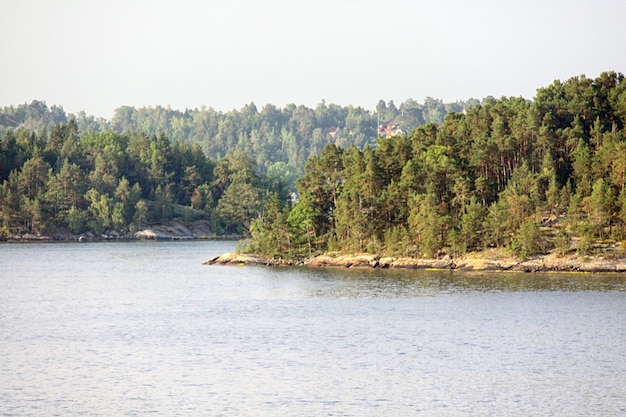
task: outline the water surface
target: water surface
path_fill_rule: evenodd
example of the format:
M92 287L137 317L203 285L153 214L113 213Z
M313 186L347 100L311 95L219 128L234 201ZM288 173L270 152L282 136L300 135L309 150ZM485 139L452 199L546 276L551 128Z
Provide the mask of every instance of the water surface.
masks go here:
M626 277L618 275L564 274L472 273L424 271L390 271L206 266L201 263L235 247L235 242L198 242L66 243L0 244L0 416L143 416L148 414L174 416L331 416L626 416Z

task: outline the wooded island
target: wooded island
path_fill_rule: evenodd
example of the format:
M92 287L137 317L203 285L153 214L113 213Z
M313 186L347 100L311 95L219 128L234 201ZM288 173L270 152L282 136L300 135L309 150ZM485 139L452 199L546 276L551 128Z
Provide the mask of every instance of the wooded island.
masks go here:
M626 83L621 73L606 72L593 79L579 76L538 89L534 102L519 98L484 99L446 110L438 123L424 120L424 107L405 112L381 102L376 113L322 103L316 110L292 106L288 110L266 105L260 113L252 104L239 111L215 116L217 134L211 137L187 133L184 140L172 140L163 133L112 130L103 120L87 129L86 115L36 131L20 126L7 129L0 145L0 235L7 237L65 229L76 234L89 231L97 235L112 229L127 231L177 218L206 220L219 233L238 233L251 236L242 245L242 250L275 259L296 260L327 252L358 253L417 258L459 258L470 251L497 247L523 260L539 252L624 255L626 236ZM188 112L170 126L182 126L209 113L206 109ZM0 122L16 121L17 107L4 109ZM211 159L212 142L226 144L219 155ZM414 117L410 132L403 118Z
M518 98L502 98L471 107L462 113L449 113L441 125L429 124L416 128L410 135L378 140L376 147L342 149L333 145L326 146L321 154L308 160L304 175L297 180L298 200L296 204L286 204L278 198L271 198L262 214L253 221L247 250L269 257L306 258L320 252L365 253L416 258L462 257L466 252L490 248L501 248L521 259L550 251L562 256L573 250L582 255L592 254L604 247L607 256L624 256L626 229L626 83L622 74L607 72L594 79L577 77L539 89L533 102Z

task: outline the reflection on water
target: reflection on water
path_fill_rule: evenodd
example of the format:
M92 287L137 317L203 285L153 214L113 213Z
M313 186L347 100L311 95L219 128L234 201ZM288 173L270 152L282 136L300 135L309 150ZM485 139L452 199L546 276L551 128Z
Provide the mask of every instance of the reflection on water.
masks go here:
M297 280L303 287L303 295L318 297L350 297L354 298L365 297L409 297L434 296L457 292L524 291L626 291L626 274L547 273L495 272L478 272L423 270L382 270L338 268L319 269L301 268L295 274L293 269L277 268L270 268L273 279L278 280L284 279L290 281ZM263 268L259 268L259 273L268 274Z
M364 416L626 416L626 276L620 275L491 273L203 266L202 262L234 248L235 242L130 243L0 245L0 416L142 416L147 414L193 416L284 416L307 415Z

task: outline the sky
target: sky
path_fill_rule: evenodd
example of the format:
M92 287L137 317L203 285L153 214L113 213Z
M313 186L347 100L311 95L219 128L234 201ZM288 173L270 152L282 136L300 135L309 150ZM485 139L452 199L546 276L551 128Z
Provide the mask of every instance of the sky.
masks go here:
M81 112L110 119L118 106L168 106L180 110L207 107L226 112L254 102L260 110L266 102L282 107L290 103L312 107L321 102L374 108L380 99L398 104L410 98L422 103L427 96L448 102L493 96L534 98L537 88L581 74L593 79L604 71L626 72L626 0L322 0L302 2L291 0L0 0L0 107L40 100L63 107L67 113Z

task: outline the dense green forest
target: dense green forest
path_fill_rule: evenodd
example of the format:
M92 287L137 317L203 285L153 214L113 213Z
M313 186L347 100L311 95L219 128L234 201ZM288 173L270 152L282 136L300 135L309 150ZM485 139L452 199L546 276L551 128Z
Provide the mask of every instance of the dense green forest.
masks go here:
M318 155L327 144L362 147L374 143L378 135L401 134L427 122L442 122L446 114L479 104L477 100L445 104L440 100L427 98L423 106L410 99L397 107L392 102L379 101L374 113L358 107L321 103L314 109L291 104L282 109L268 104L259 112L252 102L240 110L224 113L208 108L180 111L160 107L135 109L127 106L118 108L110 121L81 113L68 116L62 107L39 101L0 109L0 220L0 237L57 233L65 230L74 234L89 232L97 236L108 231L130 233L150 223L162 223L178 216L186 220L208 219L216 233L248 233L251 219L256 217L270 195L276 195L285 202L308 158Z
M375 145L340 147L332 143L307 161L304 175L297 180L298 200L294 205L272 196L264 210L251 226L252 235L247 250L274 257L303 257L325 251L366 252L387 255L420 257L459 256L469 251L493 247L505 248L521 258L551 250L563 254L574 249L583 254L592 253L598 243L626 241L626 83L622 74L607 71L596 78L576 77L538 89L534 103L517 97L489 100L459 113L449 113L441 125L432 123L416 128L410 135L379 139Z
M582 75L538 89L534 102L519 98L490 98L447 105L429 98L423 106L410 100L399 107L380 101L375 111L322 103L314 109L290 104L282 109L266 104L260 112L252 102L238 111L223 113L208 109L180 111L163 108L118 108L110 121L80 114L67 116L61 107L36 102L0 110L0 236L52 233L59 230L97 235L113 230L125 233L175 218L208 221L217 233L252 233L246 249L274 257L298 258L325 251L360 252L419 257L453 256L488 247L502 247L521 257L554 249L563 254L575 246L580 253L590 253L598 243L626 241L626 83L622 74L606 71L593 80Z
M390 132L384 128L394 126L394 132L410 132L416 127L430 122L440 124L449 112L459 112L480 102L474 98L464 102L448 103L428 97L423 104L408 99L397 107L392 100L386 103L380 100L373 112L359 107L320 103L314 109L301 105L290 104L281 109L268 103L259 111L254 103L247 104L239 110L221 112L208 108L181 111L159 106L140 108L125 106L116 109L111 120L99 119L81 112L75 115L67 115L62 107L54 105L50 107L40 101L0 109L0 135L22 128L37 132L51 131L57 123L66 123L72 118L80 132L105 132L111 130L117 133L133 133L140 132L150 137L164 135L173 143L180 142L191 146L198 143L206 155L214 161L220 160L228 154L241 150L253 158L260 173L283 177L289 183L293 184L296 178L302 175L305 163L312 156L317 156L329 142L341 147L374 145L380 129L380 135L387 136Z
M7 237L29 234L39 235L64 231L74 234L91 233L97 236L111 230L121 233L133 232L151 223L162 223L177 217L187 221L206 219L216 233L246 233L251 219L255 217L269 195L277 195L286 200L288 192L281 179L259 174L254 160L242 152L232 152L217 162L206 157L198 144L191 146L178 142L172 144L165 135L149 136L142 133L122 134L111 131L79 133L75 122L71 120L66 123L58 124L48 133L45 128L41 134L20 127L15 133L9 129L0 143L0 236Z

